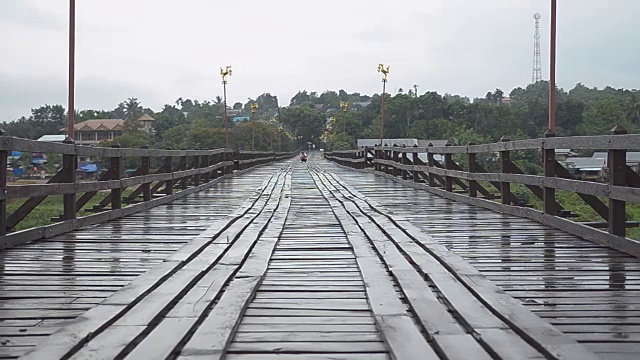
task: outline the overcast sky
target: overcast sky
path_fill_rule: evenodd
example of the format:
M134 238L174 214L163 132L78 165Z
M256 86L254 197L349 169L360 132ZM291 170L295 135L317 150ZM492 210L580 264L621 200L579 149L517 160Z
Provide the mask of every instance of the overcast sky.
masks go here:
M127 97L138 97L145 106L157 110L179 98L211 99L222 93L219 66L233 65L233 73L228 86L228 102L245 101L267 91L276 95L284 106L299 89L322 92L327 89L366 93L380 92L381 83L376 68L379 62L391 64L388 86L390 92L417 84L422 92L429 90L481 97L488 91L499 87L507 93L516 86L525 86L531 81L534 25L533 13L541 12L543 77L548 78L549 0L327 0L316 2L301 0L247 0L229 1L193 0L77 0L76 108L111 109ZM0 0L0 121L12 120L43 104L66 104L67 82L68 0ZM640 13L640 0L559 0L558 43L558 85L569 89L579 81L588 86L640 87L639 49L640 33L636 15Z

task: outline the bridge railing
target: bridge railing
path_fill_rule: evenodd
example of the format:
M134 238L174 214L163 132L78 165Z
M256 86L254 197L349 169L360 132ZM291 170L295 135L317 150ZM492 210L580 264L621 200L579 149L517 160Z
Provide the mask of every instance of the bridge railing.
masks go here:
M627 134L624 129L616 126L608 136L553 137L513 141L503 138L501 142L490 144L460 146L396 147L368 147L355 150L326 152L325 157L341 165L358 169L370 169L391 178L451 199L513 215L529 218L610 247L635 255L640 257L640 242L626 237L628 228L637 227L639 222L629 221L626 204L640 204L640 176L626 162L626 151L640 149L640 134ZM604 150L607 154L605 173L608 183L580 180L556 158L556 149L591 150ZM578 216L565 208L556 195L556 191L565 191L577 194L603 221L593 222L580 222L569 220ZM527 175L512 159L511 155L523 151L534 151L540 159L541 174ZM537 210L512 191L512 184L521 184L540 200L542 207ZM488 171L479 160L480 156L494 159L497 164L498 172Z
M85 226L124 216L160 205L209 187L221 179L253 167L292 156L295 152L249 152L226 149L202 150L174 150L121 148L117 144L107 147L80 146L72 143L51 143L4 136L0 136L0 245L0 249L30 241L53 236ZM58 171L44 183L26 184L8 182L10 169L8 160L14 150L30 154L47 154L61 157ZM105 169L94 180L80 179L78 175L78 158L92 158L106 165ZM25 226L25 218L46 216L55 213L51 219L38 219L42 224L17 231ZM125 177L124 164L133 168ZM53 209L43 210L44 206Z

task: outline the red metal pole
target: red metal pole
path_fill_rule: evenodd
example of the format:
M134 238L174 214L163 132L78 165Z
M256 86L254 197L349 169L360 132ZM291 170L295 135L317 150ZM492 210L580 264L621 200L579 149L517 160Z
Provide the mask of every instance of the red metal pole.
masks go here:
M555 133L556 123L556 30L557 8L557 0L551 0L551 23L550 56L550 69L549 92L549 132Z
M69 138L74 139L74 128L75 106L74 102L75 86L75 0L70 0L70 8L69 31L69 69L68 102L68 128L67 130Z

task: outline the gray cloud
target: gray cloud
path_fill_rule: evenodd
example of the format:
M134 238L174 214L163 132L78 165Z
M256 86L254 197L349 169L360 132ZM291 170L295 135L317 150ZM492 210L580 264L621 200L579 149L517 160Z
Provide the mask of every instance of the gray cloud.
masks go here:
M67 108L67 80L62 78L26 76L14 77L0 75L0 122L14 120L22 116L30 116L30 109L46 104L60 104ZM129 97L139 97L142 101L142 105L159 107L166 100L152 90L120 82L116 82L98 78L84 78L76 84L76 109L112 109ZM169 98L166 102L172 102Z
M39 28L47 30L59 30L64 28L67 24L61 16L61 12L51 13L48 14L43 12L36 6L30 6L27 1L17 0L5 0L0 5L0 22L4 22L19 26L22 25Z
M325 0L318 7L296 0L228 2L223 6L207 0L185 0L178 3L168 0L78 1L77 52L78 107L113 108L124 98L135 95L146 105L157 109L179 97L211 99L222 92L218 70L220 66L231 65L235 68L228 87L229 102L244 101L263 92L272 92L285 104L300 89L319 91L342 88L363 93L379 92L381 83L375 67L381 62L391 64L389 89L406 88L418 83L421 91L431 90L477 96L499 87L507 92L530 81L533 45L533 12L542 12L543 76L547 76L549 0L495 0L488 2L464 0L397 0L393 2L378 0ZM66 103L67 41L66 26L68 0L0 0L0 33L13 35L0 40L0 97L12 100L2 100L1 120L27 114L30 107L53 102ZM558 44L558 79L560 87L571 88L579 81L589 86L638 87L639 71L636 65L640 52L636 46L640 33L633 14L640 13L640 0L563 0L559 5Z

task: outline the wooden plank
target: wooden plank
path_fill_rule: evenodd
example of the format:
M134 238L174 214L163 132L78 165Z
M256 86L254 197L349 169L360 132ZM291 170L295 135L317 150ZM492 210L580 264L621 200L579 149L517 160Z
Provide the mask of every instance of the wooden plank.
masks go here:
M97 334L108 328L114 321L119 316L126 311L126 305L98 305L69 323L65 327L58 330L35 348L26 353L22 358L26 360L61 358L66 358L85 344L92 334ZM109 319L106 323L103 319Z
M257 221L248 228L249 234L241 243L243 251L230 251L224 254L221 264L216 264L178 303L166 316L160 323L140 344L130 356L134 358L145 357L154 359L168 357L173 350L179 348L178 341L170 342L161 347L155 345L160 342L166 342L167 336L174 339L182 339L187 337L190 330L195 329L196 335L200 330L200 320L208 311L230 277L235 273L238 266L242 266L235 279L245 279L251 274L257 274L253 277L259 280L264 273L275 242L271 242L260 239L260 244L267 244L271 247L254 247L251 255L247 257L246 253L253 243L258 240L258 234L266 235L280 232L289 210L285 189L284 201L278 200L278 208L271 207L277 213L272 217L260 215ZM232 281L219 303L215 304L214 308L208 316L215 316L219 313L229 316L234 314L224 312L232 308L229 304L222 303L222 299L228 302L234 299L234 295L242 294L243 285L234 293L231 289L239 286ZM277 190L272 193L277 197L281 192ZM285 188L289 177L285 177ZM221 304L228 308L220 308ZM202 324L207 323L206 318ZM256 227L253 231L251 226Z
M363 360L363 354L340 354L332 353L326 354L230 354L225 357L226 360ZM389 357L385 354L370 353L365 355L367 360L389 360ZM190 360L197 359L194 357L180 357L177 359L184 360L188 359Z
M228 349L229 352L244 352L253 353L257 352L266 353L322 353L386 353L386 348L383 343L377 342L361 342L355 341L347 343L343 342L324 342L317 340L306 342L236 342L230 345Z
M261 281L261 277L237 278L230 284L218 303L189 340L184 346L181 351L181 356L188 356L193 355L202 356L206 355L210 359L218 359L222 357L234 331L235 331L238 325L242 314Z
M130 359L147 359L151 360L158 359L165 359L179 346L179 342L183 334L186 334L194 324L194 318L166 318L155 327L148 336L143 339L126 357Z
M332 332L275 332L271 333L259 332L254 333L250 332L240 332L235 335L234 342L311 342L315 341L324 342L344 342L348 343L353 341L366 342L379 342L383 340L377 333L357 332L350 333L346 332Z
M350 317L345 316L339 317L316 316L308 317L295 317L291 316L285 317L261 316L247 316L246 313L242 324L324 324L375 324L374 318L362 316Z
M532 347L513 331L505 331L502 329L479 329L478 332L480 336L479 342L492 349L492 350L500 359L520 359L541 360L547 358ZM505 333L507 337L505 342Z
M90 359L113 359L118 358L120 354L124 352L127 346L145 328L142 326L124 326L114 325L109 327L95 338L95 341L90 341L71 356L69 359L73 360Z
M367 287L367 293L380 330L389 348L392 357L405 359L437 359L438 357L409 317L406 309L396 296L392 284L381 263L365 239L364 235L347 213L327 191L316 182L316 186L320 189L335 215L347 234L348 239L352 246ZM318 179L314 175L314 180Z
M311 317L315 316L338 317L346 316L347 317L366 317L370 316L370 311L369 309L357 311L358 310L339 310L333 309L327 310L305 309L301 309L297 308L293 309L265 309L249 307L245 313L245 316L292 316Z
M60 349L66 347L70 353L79 345L88 340L102 331L111 323L121 316L121 312L112 312L108 314L97 314L100 316L94 316L90 319L86 319L79 324L75 322L70 323L68 328L60 330L64 336L59 335L55 335L48 339L43 343L42 348L49 349L49 347L54 348L54 353L58 352L61 353L65 351ZM143 286L133 286L137 284L130 285L128 289L137 288L127 293L113 297L110 301L124 305L130 306L131 302L135 303L140 296L144 296L157 287L153 279L162 279L170 276L181 261L189 260L192 253L191 255L167 262L160 268L153 273L149 273L145 276L141 277L139 281L144 282ZM27 293L11 292L11 297L20 296L32 297L28 301L40 300L45 301L50 301L52 296L57 296L66 301L73 301L79 304L84 303L93 305L102 300L106 296L111 292L106 291L98 297L96 294L78 288L78 291L71 292L67 291L63 294L56 291L45 291L46 294L42 294L44 289L53 288L49 286L39 288L40 295L34 298L35 294ZM260 193L266 191L270 192L271 190L262 185L258 192L253 194L245 202L245 206L241 207L240 212L235 212L231 215L238 218L242 217L260 197ZM200 229L196 232L201 234L201 236L210 239L225 226L219 220L207 229L204 225L199 225L193 229ZM31 331L24 331L25 336L31 333L41 333L45 334L54 331L50 329L44 330L39 329L37 332ZM244 192L239 192L234 201L242 201L245 197L246 191ZM50 276L61 276L68 274L63 272L59 273L45 272L41 273ZM96 270L102 270L101 265L96 264ZM123 308L119 305L113 306L109 305L110 308ZM184 249L187 251L194 251L193 247ZM116 234L122 231L115 227ZM77 273L74 266L73 272L67 273L72 274ZM146 268L150 267L154 263L146 264ZM117 245L108 250L118 249ZM258 181L265 183L263 177ZM204 242L199 242L200 247L204 245ZM144 223L139 229L145 229ZM103 229L108 229L111 227L107 225ZM93 329L89 323L94 322ZM0 336L2 336L2 329L0 326ZM66 248L63 247L64 253L66 255ZM81 253L73 252L74 256ZM107 272L112 269L104 268ZM72 344L75 339L77 344ZM202 199L207 200L206 195ZM138 217L141 219L147 219L144 217ZM229 220L229 218L221 220L224 221ZM38 358L37 354L32 358ZM174 227L167 227L168 230ZM132 234L137 233L134 230ZM47 345L49 341L53 342ZM44 353L49 350L43 350ZM266 198L263 202L266 203ZM182 203L187 203L183 200ZM95 274L85 273L91 275ZM147 269L141 269L143 271ZM182 228L183 226L177 227Z
M407 221L394 214L393 219L388 215L384 215L409 235L429 247L430 253L442 260L442 264L450 271L477 297L496 314L521 336L525 336L528 341L536 344L537 349L561 358L595 358L594 355L555 328L534 315L514 299L506 295L492 283L482 276L459 256L452 253L441 245L436 243L429 237ZM386 209L376 202L366 198L366 203L381 214L386 213ZM356 190L344 183L340 184L352 195L357 194ZM362 201L363 196L359 194L354 196Z
M285 324L252 324L250 323L241 325L238 330L240 332L280 332L285 331L308 332L316 332L320 331L325 332L376 332L376 327L372 324L313 324L311 322L308 324L293 324L289 323Z
M470 334L454 335L443 335L437 334L432 337L438 353L445 358L451 360L464 360L468 359L481 360L488 360L492 358L475 340Z

